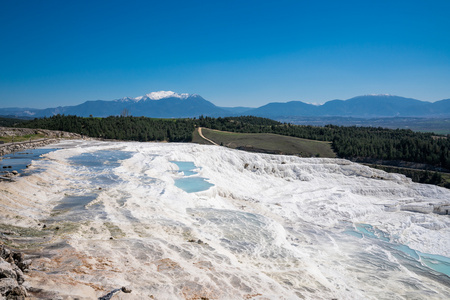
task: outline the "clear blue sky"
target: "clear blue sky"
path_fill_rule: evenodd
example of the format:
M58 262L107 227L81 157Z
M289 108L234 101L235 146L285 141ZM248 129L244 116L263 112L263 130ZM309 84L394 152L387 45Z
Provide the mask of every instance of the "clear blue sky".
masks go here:
M136 97L153 91L168 90L180 93L196 93L220 106L257 106L276 101L282 102L296 100L319 103L334 99L345 99L364 94L390 94L430 101L450 98L450 1L416 0L299 1L248 1L244 0L208 1L96 1L46 0L40 1L0 0L0 107L29 107L40 108L79 104L87 100L111 100L127 96Z

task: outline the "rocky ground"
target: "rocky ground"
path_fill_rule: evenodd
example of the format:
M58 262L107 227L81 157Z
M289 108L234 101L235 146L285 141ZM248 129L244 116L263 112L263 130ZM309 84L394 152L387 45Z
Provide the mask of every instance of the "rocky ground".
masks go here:
M28 141L7 143L0 144L0 156L15 152L20 151L27 149L32 149L45 146L51 144L55 143L62 139L78 139L85 138L79 134L61 131L56 131L41 129L19 128L4 127L0 127L0 137L19 137L33 135L40 135L45 137ZM12 180L10 179L19 174L17 171L12 171L2 175L0 179L5 180Z
M23 204L16 200L7 207L7 200L0 196L0 207L2 207L0 215L0 300L7 299L78 299L67 294L59 292L57 285L50 291L42 287L43 281L51 286L52 280L52 275L42 277L42 273L49 265L58 264L58 257L48 251L42 251L42 244L48 244L50 249L57 248L60 241L53 231L58 232L59 227L53 228L23 220L19 209L7 209L22 204L27 205L27 199L23 199ZM40 135L42 138L29 141L0 144L0 156L18 151L46 146L60 141L64 139L91 139L81 135L67 132L36 129L0 127L0 137L17 137L29 135ZM99 299L107 300L118 294L126 294L131 293L131 289L124 287L119 287L103 294ZM0 177L8 187L8 178L11 182L18 174L16 170ZM36 246L23 246L30 243ZM72 289L68 286L67 291ZM0 187L1 192L5 190Z
M80 139L84 137L79 134L61 131L56 131L41 129L19 128L4 127L0 127L0 137L16 137L30 135L41 135L45 138L29 141L0 144L0 155L3 155L22 150L27 149L40 147L57 142L60 139Z
M18 136L33 135L41 134L48 138L80 138L83 137L79 134L61 131L50 130L42 129L22 128L4 127L0 127L0 137L14 136Z
M0 245L0 295L8 299L25 299L28 295L27 291L23 284L25 280L24 277L24 272L28 272L28 268L31 263L31 260L25 258L24 253L20 252L13 251L7 248L3 245Z

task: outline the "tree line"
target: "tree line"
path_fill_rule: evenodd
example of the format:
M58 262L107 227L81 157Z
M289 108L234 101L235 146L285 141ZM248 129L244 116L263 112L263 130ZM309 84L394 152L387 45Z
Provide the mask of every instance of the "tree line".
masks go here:
M34 128L39 128L53 130L58 130L77 133L83 135L96 138L123 140L142 141L142 142L151 141L188 142L192 141L192 134L195 128L192 120L186 119L155 119L143 117L121 116L112 116L105 118L89 118L74 116L56 115L51 117L37 118L29 122L20 124L21 127Z
M26 120L22 119L18 119L14 117L0 117L0 127L12 127L17 126L21 123L26 122Z

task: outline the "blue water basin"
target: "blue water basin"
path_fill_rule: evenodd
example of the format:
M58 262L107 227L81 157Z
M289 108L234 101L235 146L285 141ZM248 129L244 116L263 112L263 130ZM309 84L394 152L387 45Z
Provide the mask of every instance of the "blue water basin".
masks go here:
M38 148L36 149L29 149L8 154L1 156L2 160L0 160L0 174L3 173L10 172L14 170L22 174L26 170L28 165L34 160L38 160L42 158L41 155L57 150L57 148Z
M189 177L185 178L175 179L175 186L183 190L188 193L193 193L207 190L214 185L210 183L205 180L205 178L199 177Z
M415 250L411 248L406 245L390 242L389 234L386 233L368 224L359 223L354 225L356 230L347 230L343 233L360 238L368 238L382 241L385 248L389 249L393 251L397 250L406 255L412 258L421 264L438 272L446 275L450 277L450 258L444 256L425 253Z
M170 161L173 163L177 165L180 173L182 172L185 176L189 176L197 174L198 173L192 170L196 169L198 169L197 168L193 162L185 161Z
M198 169L193 162L185 161L170 161L177 165L179 169L178 173L182 173L186 177L175 179L175 186L183 190L188 193L193 193L207 190L214 185L210 183L203 177L192 176L198 174L198 173L192 170Z
M107 186L116 184L122 180L114 173L113 169L121 165L121 161L132 157L134 153L133 152L117 150L100 150L95 152L85 153L69 158L70 163L80 171L84 171L83 174L85 177L90 179L92 185Z
M95 152L85 153L81 154L70 158L69 161L76 165L92 168L92 169L96 170L108 168L112 168L120 166L120 161L127 159L132 157L133 152L117 150L100 150Z

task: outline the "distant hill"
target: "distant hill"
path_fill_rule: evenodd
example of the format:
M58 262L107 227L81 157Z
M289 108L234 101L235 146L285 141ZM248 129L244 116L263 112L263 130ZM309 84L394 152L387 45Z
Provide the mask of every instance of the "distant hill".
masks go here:
M388 95L372 95L360 96L345 100L333 100L320 105L315 105L297 101L270 103L257 108L241 107L219 107L195 94L179 94L168 91L161 91L134 98L128 97L116 100L108 101L103 100L87 101L79 105L43 109L23 108L0 108L0 115L7 115L17 117L41 117L59 114L83 116L103 117L120 115L126 111L129 115L159 118L179 118L205 116L218 117L248 115L258 116L280 120L289 117L347 117L368 119L375 118L407 117L424 118L450 118L450 99L441 100L433 103L414 99Z
M291 102L281 103L276 102L267 104L258 108L247 111L245 113L250 115L259 116L273 117L286 116L316 116L319 110L319 106L309 104L299 101L289 101Z
M335 100L329 101L321 105L315 105L309 104L299 101L293 101L285 103L271 103L255 109L247 111L247 114L272 118L276 118L290 116L303 116L342 117L371 118L390 117L450 117L450 99L438 101L433 103L414 99L388 95L368 95L355 97L347 100Z
M242 114L250 110L255 109L250 107L244 107L240 106L238 107L219 107L222 109L233 114Z

